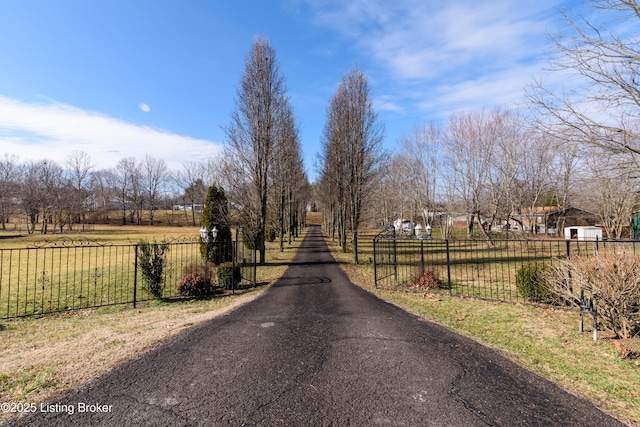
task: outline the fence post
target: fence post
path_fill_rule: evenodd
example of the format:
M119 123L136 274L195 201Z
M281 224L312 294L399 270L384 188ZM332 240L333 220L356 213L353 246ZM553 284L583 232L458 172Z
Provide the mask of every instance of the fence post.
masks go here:
M398 282L397 261L397 237L394 228L393 241L393 256L394 276L394 282L397 286Z
M134 265L134 280L133 299L133 308L136 308L137 290L137 279L138 259L138 246L137 244L133 247L135 247L135 255L134 260L135 258Z
M254 265L253 272L253 281L254 287L257 287L257 264L256 259L255 242L253 246L254 247L253 252L253 267ZM243 238L244 240L244 235Z
M597 313L597 305L594 299L593 306L593 321L592 325L593 339L594 342L597 341L598 334Z
M377 251L376 253L377 240L378 239L374 238L373 243L373 250L374 270L374 288L377 289L378 276L377 271Z
M584 288L581 288L580 295L580 311L579 328L579 332L582 333L584 332L584 310L583 305L585 305L585 303Z
M424 254L424 240L422 239L420 239L420 244L421 262L421 275L424 274L425 269Z
M238 235L238 231L236 228L236 231L235 242L233 242L231 247L232 255L232 294L235 294L235 279L234 274L235 276L236 259L237 251ZM239 274L241 274L241 269L239 266Z
M447 281L450 297L452 294L451 273L450 269L451 265L450 260L450 256L449 239L445 239L446 246L446 250L447 270Z

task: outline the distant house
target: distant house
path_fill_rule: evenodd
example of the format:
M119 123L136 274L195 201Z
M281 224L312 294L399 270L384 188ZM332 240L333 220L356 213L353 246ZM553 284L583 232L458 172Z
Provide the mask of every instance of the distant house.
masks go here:
M534 229L539 233L555 233L559 230L562 231L564 227L585 226L595 226L598 218L596 213L585 210L575 207L560 207L547 206L543 207L537 207L533 214L524 213L521 215L523 228L527 231Z
M203 205L201 204L175 204L173 205L172 206L172 210L177 211L189 211L202 212L203 210Z
M123 207L122 202L120 201L115 200L111 200L107 202L107 207L111 209L118 210L122 209ZM131 202L125 202L124 207L125 210L129 210L131 207Z
M547 227L552 227L557 229L558 227L587 226L595 226L598 218L596 213L573 207L569 207L567 208L558 208L554 211L550 211L546 216L546 223Z

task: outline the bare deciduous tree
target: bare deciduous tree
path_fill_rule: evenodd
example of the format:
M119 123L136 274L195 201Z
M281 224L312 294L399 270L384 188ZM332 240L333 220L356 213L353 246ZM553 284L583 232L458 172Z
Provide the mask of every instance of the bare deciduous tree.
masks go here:
M323 138L323 178L327 184L336 186L334 207L337 211L338 228L343 250L347 250L346 239L346 230L350 231L353 245L354 261L358 263L358 233L365 207L370 201L370 197L375 185L381 158L381 144L384 134L384 127L378 120L373 104L368 80L363 71L353 68L342 80L330 102L327 112L327 118Z
M175 191L179 195L182 202L185 221L185 225L196 225L195 210L197 204L203 205L206 196L207 188L204 179L204 172L202 163L198 162L185 162L180 170L174 172L172 179ZM191 215L189 219L189 211Z
M553 69L570 77L563 80L572 82L570 87L554 88L537 81L529 92L529 98L544 114L539 124L557 136L580 144L587 143L605 150L611 154L623 155L635 159L629 161L637 166L637 158L640 153L640 136L637 119L640 108L640 43L635 29L640 21L640 4L635 0L590 0L591 12L588 17L573 17L566 13L564 15L571 31L567 34L553 36L556 52L552 64Z
M126 213L129 208L131 211L131 223L133 220L133 209L134 205L132 201L134 198L135 188L139 183L134 183L134 179L137 179L137 160L133 157L128 157L120 160L117 165L115 170L117 179L117 196L120 206L122 214L122 224L126 225L127 220Z
M49 229L49 225L53 223L54 229L61 222L67 220L62 216L67 205L61 202L66 202L66 197L61 193L65 186L63 170L56 162L43 160L36 162L30 162L26 164L22 177L20 195L20 201L27 218L27 228L29 234L33 233L41 218L41 233L46 234Z
M531 233L535 234L539 228L536 222L536 208L543 205L545 195L552 191L552 175L555 152L555 140L547 135L536 132L527 132L521 140L520 148L522 152L518 169L518 201L523 214L527 218Z
M297 201L307 182L304 172L299 139L299 131L295 124L293 112L288 102L284 102L280 112L280 116L277 123L278 129L276 143L274 147L274 161L271 169L273 193L272 198L275 207L276 225L279 236L280 251L284 250L285 233L289 232L289 243L297 227Z
M146 155L141 164L142 172L143 191L145 193L149 215L149 222L152 226L158 197L162 190L167 180L168 170L165 160Z
M6 231L6 225L11 215L17 213L17 207L15 201L19 193L19 187L21 171L21 167L16 156L5 154L0 161L0 223L2 223L2 229Z
M603 156L600 149L587 156L587 162L590 172L589 179L584 185L589 194L588 199L605 229L609 238L614 239L622 238L624 227L629 225L631 217L638 205L637 184L637 178L629 176L625 168L619 168L614 158Z
M448 138L446 146L446 156L449 166L449 173L455 175L458 195L465 204L465 209L467 216L467 237L472 238L474 225L477 221L481 233L489 240L489 236L481 223L482 219L482 195L488 186L494 149L498 133L498 121L504 112L498 109L488 111L484 109L480 111L471 111L452 114L449 119Z
M417 125L412 128L411 132L400 139L402 150L402 157L406 159L406 166L405 173L410 181L407 190L410 194L423 219L425 226L433 223L436 210L436 198L437 174L439 157L444 138L443 128L432 122L428 124Z
M73 151L67 160L66 165L68 169L67 173L73 190L71 193L71 205L72 212L70 212L72 217L69 226L71 228L74 222L81 222L84 228L85 222L85 216L87 209L87 201L90 197L89 185L91 180L91 171L94 167L88 154L80 151Z
M233 176L247 176L249 180L242 184L249 184L247 188L251 196L244 207L250 220L250 227L256 239L260 255L260 264L265 264L265 232L267 217L269 185L269 171L277 138L278 122L285 97L285 83L277 63L275 50L265 38L256 38L248 55L245 60L245 69L236 93L235 108L231 114L231 121L225 128L227 139L225 154L229 161L228 165L234 169Z

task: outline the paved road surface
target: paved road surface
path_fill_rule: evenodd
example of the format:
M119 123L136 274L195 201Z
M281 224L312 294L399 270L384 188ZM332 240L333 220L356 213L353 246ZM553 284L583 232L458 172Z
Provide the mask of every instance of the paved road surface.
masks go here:
M317 426L618 426L622 424L552 384L506 360L496 352L382 301L351 284L333 260L317 227L312 227L293 263L283 278L256 300L228 314L186 331L155 350L104 375L46 407L51 411L20 419L15 425L43 426L90 425L121 426L138 425ZM97 404L102 406L84 407L80 404ZM108 412L91 412L100 409Z

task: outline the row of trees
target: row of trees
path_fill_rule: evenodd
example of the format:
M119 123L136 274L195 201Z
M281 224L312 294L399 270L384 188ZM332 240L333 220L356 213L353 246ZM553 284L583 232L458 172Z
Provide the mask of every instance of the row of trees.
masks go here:
M591 0L594 12L589 19L566 17L574 32L553 38L558 50L552 65L571 77L572 88L552 88L536 81L528 90L530 112L499 108L451 113L446 123L417 125L401 139L397 153L384 153L381 147L385 129L376 114L366 74L355 67L344 76L328 104L319 163L319 179L314 197L325 218L327 228L346 251L350 235L357 261L357 234L363 223L386 224L397 218L421 218L424 223L440 224L444 235L449 235L453 213L466 215L469 236L478 228L482 234L494 223L509 219L519 221L542 206L578 206L597 212L610 237L619 237L637 203L637 180L640 169L640 134L638 125L640 50L634 25L640 20L640 5L634 0ZM222 157L184 166L183 171L169 171L163 161L149 156L144 159L123 158L114 169L94 171L86 154L73 153L65 168L48 161L20 164L7 155L0 165L0 214L3 223L19 205L34 229L40 217L45 233L49 223L62 227L83 217L87 210L97 211L117 201L122 212L122 222L140 222L146 208L151 219L162 193L189 204L202 204L208 187L217 183L228 195L232 220L245 226L258 242L261 263L265 261L264 240L273 232L280 236L282 248L287 232L291 240L301 222L309 201L308 184L300 153L299 132L273 48L266 39L256 38L246 58L230 120L224 129L228 140Z
M209 186L216 184L232 189L231 194L238 196L229 200L233 210L227 226L241 225L250 228L249 215L243 188L232 187L229 177L233 175L228 163L217 159L185 163L180 170L169 169L163 159L147 156L139 160L132 157L121 159L115 168L98 169L85 152L74 152L62 163L46 160L21 162L18 157L7 154L0 158L0 223L5 231L10 220L26 221L29 234L37 231L43 233L59 232L92 223L109 222L116 220L122 224L155 224L158 210L170 210L178 205L185 218L178 225L199 225L198 212L203 205ZM295 179L288 179L291 170L282 171L286 163L278 163L272 172L272 179L279 185L270 189L267 202L271 206L278 206L278 210L270 212L265 222L267 229L279 231L282 236L301 224L301 215L308 201L308 187L302 169L302 163L298 154L298 174ZM114 211L119 212L119 217L114 216Z
M218 224L219 228L227 229L233 225L240 225L257 240L261 263L265 262L265 239L279 236L281 251L286 238L291 241L304 221L304 215L309 199L309 186L302 159L299 132L286 90L285 80L279 69L274 48L265 39L256 38L245 61L245 69L237 89L235 108L225 129L227 141L221 157L200 162L184 164L181 170L171 171L164 160L148 155L141 160L131 157L121 159L115 168L96 170L87 153L73 152L63 166L48 160L20 163L17 157L6 155L0 162L0 219L4 227L9 218L21 212L28 218L29 232L33 232L39 224L43 233L48 232L50 226L61 231L76 224L94 220L106 220L114 207L120 211L122 224L143 222L143 212L148 212L147 219L153 225L156 210L180 202L185 213L185 223L196 225L196 207L203 207L208 187L218 188L228 198L231 214L222 216L230 224Z
M358 232L371 198L381 166L381 145L384 134L384 129L378 118L374 108L367 77L361 70L354 68L341 81L327 108L327 119L322 138L322 152L320 156L321 174L318 186L318 198L325 216L325 223L331 235L337 235L343 250L347 252L347 234L351 234L354 257L358 263Z
M572 205L594 212L610 238L620 238L632 215L639 207L637 174L633 173L632 157L620 154L613 156L606 150L588 143L577 144L540 130L514 110L496 108L491 110L470 111L453 113L445 125L429 124L415 127L401 139L399 151L389 157L376 184L374 210L369 212L375 224L387 224L394 218L420 219L424 224L440 225L443 236L450 236L452 215L466 215L467 235L471 236L476 228L488 238L487 230L497 223L508 220L519 223L521 230L525 224L534 224L537 208L545 206L564 208Z
M148 212L144 221L153 225L157 209L169 209L176 204L202 204L208 184L215 180L216 172L211 162L199 164L185 164L182 170L170 170L164 160L149 155L141 160L131 157L121 159L115 168L98 169L85 152L72 152L63 164L48 160L21 162L18 157L6 154L0 160L0 218L4 230L9 219L19 217L27 218L28 232L33 233L37 226L42 233L72 229L74 225L110 221L109 215L114 211L120 211L121 224L143 224L143 212ZM195 225L194 217L185 217L185 225Z
M242 222L255 239L260 256L259 263L265 264L265 241L268 232L279 235L281 251L283 250L285 234L291 240L304 220L304 215L309 199L309 186L302 159L299 131L286 90L285 80L279 69L275 50L265 38L256 38L246 59L244 72L236 91L235 108L232 112L230 121L225 128L227 143L224 150L221 180L229 190L230 199L239 206ZM268 223L270 218L274 218L272 227Z
M638 177L640 173L640 129L637 117L640 97L640 51L636 28L640 18L640 6L636 0L592 0L589 18L565 16L572 32L552 38L557 49L552 62L554 68L570 78L571 87L551 87L537 81L526 90L530 109L495 108L452 113L446 122L417 125L400 140L398 150L383 154L379 149L381 126L376 121L365 76L355 69L340 84L328 107L320 165L321 176L317 186L317 196L329 230L346 250L349 232L357 252L357 230L363 219L378 226L399 218L420 219L425 224L439 224L445 237L450 235L453 215L466 215L468 237L477 229L488 239L492 224L505 221L533 224L537 207L552 206L563 208L574 206L595 212L611 238L620 238L638 204Z

